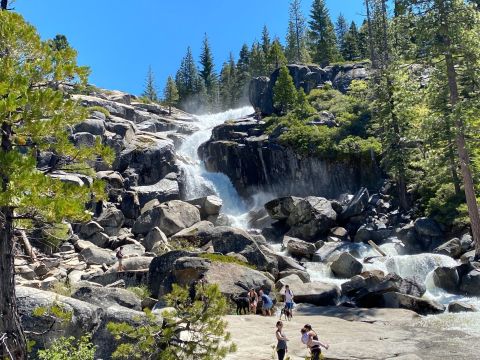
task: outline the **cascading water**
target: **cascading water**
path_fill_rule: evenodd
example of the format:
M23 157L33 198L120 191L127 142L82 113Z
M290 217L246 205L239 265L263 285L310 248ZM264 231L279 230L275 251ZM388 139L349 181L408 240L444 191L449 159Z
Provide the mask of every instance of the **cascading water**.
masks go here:
M185 194L186 200L193 199L209 195L215 195L219 197L223 200L222 212L229 216L234 225L244 227L243 221L246 217L247 208L244 202L236 190L227 176L221 173L213 173L206 170L204 165L198 156L198 149L201 144L209 140L213 128L229 120L239 119L247 116L255 112L252 107L247 106L242 108L231 110L221 113L197 116L199 121L197 124L200 130L188 137L177 152L179 159L183 162L181 166L185 176Z

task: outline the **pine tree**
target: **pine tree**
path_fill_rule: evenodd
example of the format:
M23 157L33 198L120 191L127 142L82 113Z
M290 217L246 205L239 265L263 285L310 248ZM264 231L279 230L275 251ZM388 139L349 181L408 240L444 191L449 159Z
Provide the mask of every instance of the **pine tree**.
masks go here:
M266 69L266 60L262 49L259 43L255 42L252 46L249 59L249 72L252 77L255 77L269 75Z
M197 286L196 291L197 297L195 301L191 302L188 290L174 284L172 292L166 296L166 302L171 310L164 312L162 322L152 313L146 313L146 321L140 326L135 327L127 323L108 323L107 328L115 338L121 339L120 344L112 355L114 359L198 360L220 360L236 350L235 345L230 343L230 334L226 331L227 323L223 318L227 313L228 309L227 300L221 293L217 285ZM183 336L187 330L189 336Z
M344 59L348 61L357 60L361 58L361 54L359 44L359 34L355 23L353 21L348 31L345 36L342 51L342 55Z
M200 77L202 78L205 85L207 97L206 101L208 105L209 110L216 110L219 104L218 91L219 91L218 78L215 72L215 68L213 56L207 35L205 34L202 47L202 51L200 57L201 70L200 71Z
M69 43L65 35L59 34L57 34L53 39L49 41L50 46L57 51L64 50L70 47Z
M358 46L361 60L362 59L368 59L369 57L368 38L368 24L366 20L365 20L359 30L358 35Z
M239 58L236 65L236 81L235 85L238 96L239 97L237 106L239 105L248 98L248 92L249 84L251 77L249 70L250 66L250 51L248 45L244 43L239 54Z
M240 89L237 84L238 81L237 76L237 68L232 54L230 54L229 61L223 64L220 79L220 91L223 109L231 109L235 108L238 104L240 96Z
M287 67L284 66L280 68L278 77L275 83L273 91L274 95L273 99L275 108L277 109L280 114L286 114L296 106L297 102L297 90L294 83L292 76L291 76Z
M465 134L466 128L465 123L469 118L468 113L479 111L477 97L480 92L476 79L480 76L477 65L480 61L480 56L478 34L480 30L480 15L476 8L462 0L405 0L401 1L417 15L416 32L420 43L424 45L425 62L429 65L434 64L438 66L443 65L443 71L445 75L443 86L449 90L449 114L455 125L455 132L457 153L462 175L465 194L473 238L476 244L476 258L480 259L480 217L470 163L470 157Z
M179 103L182 109L189 111L195 111L201 102L198 97L204 98L205 94L205 85L202 78L199 76L197 67L193 58L192 52L190 47L188 47L186 55L182 60L181 65L176 75L175 80L179 95L180 100Z
M92 187L63 182L49 175L60 167L65 171L91 171L88 162L97 160L97 154L110 161L112 155L99 142L93 147L76 147L68 141L70 127L85 119L87 111L67 94L59 90L60 85L75 79L79 87L86 85L88 69L77 65L75 51L70 47L58 50L51 47L49 42L42 41L34 28L23 20L21 16L13 12L0 11L0 114L1 141L0 150L0 334L6 335L0 343L0 358L27 359L27 347L17 310L15 290L14 265L14 246L17 227L30 229L40 224L45 229L52 229L63 221L83 221L89 218L84 205L104 192L102 184L96 181ZM37 156L42 150L57 154L59 161L46 168L37 169Z
M310 57L307 48L307 44L306 23L305 18L302 12L301 0L291 0L289 15L289 23L287 37L287 44L285 52L288 62L293 63L306 63L310 62Z
M311 11L311 19L309 22L310 31L309 32L309 39L311 43L312 58L314 62L319 64L324 65L337 61L341 59L340 53L337 47L337 42L335 34L334 27L330 18L329 12L325 4L325 0L314 0Z
M158 97L156 87L154 74L152 69L150 65L149 67L146 78L145 83L145 88L143 94L142 92L142 96L152 102L154 102L158 101Z
M268 58L269 66L268 68L269 72L273 72L276 69L282 66L287 65L287 60L284 54L282 46L278 38L273 41L270 51L269 57Z
M339 50L343 57L343 54L345 50L345 46L346 36L349 30L348 27L347 22L343 14L340 14L335 25L335 30L337 41L337 45Z
M265 58L269 58L268 57L270 53L271 43L270 35L268 29L266 25L264 25L262 32L262 40L261 47Z
M179 99L179 95L177 87L175 82L171 76L169 76L164 90L164 100L165 104L169 107L169 115L173 114L172 113L172 106L174 106L178 103Z

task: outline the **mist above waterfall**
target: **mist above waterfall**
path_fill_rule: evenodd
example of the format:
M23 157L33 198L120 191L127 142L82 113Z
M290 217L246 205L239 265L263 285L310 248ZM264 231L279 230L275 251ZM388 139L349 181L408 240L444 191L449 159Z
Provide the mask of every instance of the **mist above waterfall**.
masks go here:
M208 172L203 163L199 158L198 153L199 146L210 138L213 128L218 125L223 124L225 121L239 119L251 115L254 111L253 107L248 106L237 109L230 110L221 113L197 116L199 130L187 138L177 152L182 163L181 166L184 178L184 198L188 200L210 195L215 195L223 200L222 212L231 217L235 224L247 211L247 207L244 201L239 195L229 178L225 174Z

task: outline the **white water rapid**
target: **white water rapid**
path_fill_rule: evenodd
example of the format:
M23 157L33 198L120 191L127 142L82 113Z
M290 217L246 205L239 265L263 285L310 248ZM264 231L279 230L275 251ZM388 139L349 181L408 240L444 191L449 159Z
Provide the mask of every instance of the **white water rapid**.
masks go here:
M209 195L215 195L223 200L222 212L230 218L234 226L241 227L245 227L247 209L245 204L232 184L229 178L225 174L208 172L200 159L197 152L200 145L209 140L214 127L224 123L225 121L239 119L247 116L253 114L254 110L251 106L231 110L221 113L197 116L199 122L195 124L201 129L189 136L184 142L177 152L178 157L183 161L182 168L185 175L185 194L186 200L189 200Z

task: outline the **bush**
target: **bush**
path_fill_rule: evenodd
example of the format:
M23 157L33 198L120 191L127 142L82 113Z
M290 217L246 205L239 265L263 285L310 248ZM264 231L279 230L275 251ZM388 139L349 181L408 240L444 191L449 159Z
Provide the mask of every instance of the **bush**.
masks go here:
M133 287L135 286L128 287L125 289L133 293L141 299L143 299L142 300L151 296L151 293L147 285L141 285L139 286Z
M78 360L94 360L95 356L96 346L91 343L91 335L86 334L77 340L73 337L61 337L53 341L53 342L49 348L44 350L39 350L37 354L40 360L69 360L73 359Z
M88 111L91 113L95 112L95 111L103 113L106 117L108 117L110 116L110 112L106 109L104 107L98 106L93 106L88 108Z

